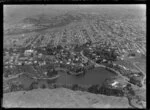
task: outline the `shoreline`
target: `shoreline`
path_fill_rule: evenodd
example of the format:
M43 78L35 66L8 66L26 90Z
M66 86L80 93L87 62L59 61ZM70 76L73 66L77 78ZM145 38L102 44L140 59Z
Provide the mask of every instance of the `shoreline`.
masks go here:
M137 86L129 82L130 79L124 76L118 71L112 68L105 66L101 64L98 64L92 60L88 59L85 55L84 57L83 51L83 49L80 53L84 59L88 60L96 66L94 67L102 67L109 71L112 71L110 72L114 73L123 78L124 81L132 85L132 86L136 86L137 88ZM144 80L146 77L146 73L145 75L143 71L141 71L142 70L138 68L134 62L135 67L140 70L144 75L144 77L142 81L142 87L139 88L146 88L144 84Z
M108 67L106 67L106 66L101 64L97 64L97 63L91 60L89 61L95 65L95 67L102 67L106 69L106 68L109 69L111 69L109 70L114 72L119 76L120 76L125 80L127 81L128 79L123 76L117 71L112 68ZM90 60L85 56L84 57L83 51L81 51L81 56L82 54L83 58Z

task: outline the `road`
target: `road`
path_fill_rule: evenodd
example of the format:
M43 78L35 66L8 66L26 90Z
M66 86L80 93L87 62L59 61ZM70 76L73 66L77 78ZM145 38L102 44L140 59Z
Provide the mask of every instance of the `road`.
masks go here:
M7 78L4 77L3 80L5 81L16 78L21 75L25 73L19 73L21 74L17 74Z
M87 61L91 61L90 62L96 66L94 67L104 67L105 69L106 66L95 63L94 61L89 59L85 56L83 55L83 51L80 52L80 53L83 58Z
M31 78L38 79L45 79L52 80L57 78L61 76L58 74L56 76L49 78L41 78L33 77Z
M146 73L140 68L135 64L140 63L138 62L134 62L133 64L139 71L143 73L144 77L142 81L142 86L143 84L142 88L146 88L145 83L144 85L144 81L146 78Z
M4 78L4 82L5 81L16 78L23 74L27 74L25 73L21 73L17 74L7 78ZM56 75L56 76L49 78L41 78L33 77L31 78L38 79L54 79L59 77L61 75ZM60 68L57 70L66 70L61 68ZM36 72L37 72L35 68L33 68Z
M16 78L23 74L27 74L25 73L22 73L15 75L8 78L4 78L4 82L5 81ZM33 77L31 78L38 79L49 79L50 80L55 79L61 76L59 74L55 76L50 78L43 78ZM56 68L57 71L66 71L64 72L69 71L67 69L63 68ZM73 72L70 72L74 75L77 75ZM36 71L36 69L34 67L33 69Z
M22 73L18 74L8 78L4 78L4 82L5 81L16 78L23 74L27 74L25 73ZM47 79L51 80L59 77L60 75L59 74L55 76L50 78L41 78L33 77L31 78L38 79Z

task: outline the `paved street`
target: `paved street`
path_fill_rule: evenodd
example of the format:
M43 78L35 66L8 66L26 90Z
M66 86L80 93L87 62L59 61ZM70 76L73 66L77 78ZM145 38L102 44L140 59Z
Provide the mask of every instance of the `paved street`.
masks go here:
M135 64L139 63L141 62L134 62L133 64L139 71L143 73L144 77L142 81L142 86L143 84L142 88L146 88L146 84L145 86L144 81L146 78L146 73L140 68Z

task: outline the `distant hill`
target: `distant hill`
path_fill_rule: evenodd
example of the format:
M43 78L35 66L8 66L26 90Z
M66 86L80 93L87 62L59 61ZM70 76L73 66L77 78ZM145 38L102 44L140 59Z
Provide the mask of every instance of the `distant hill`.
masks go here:
M21 22L25 24L37 24L38 22L38 20L34 18L31 18L27 17L29 18L24 18Z
M50 44L55 45L64 44L62 45L71 44L82 44L89 40L93 42L97 42L102 41L102 39L107 42L107 39L113 39L117 37L122 38L125 36L129 36L132 38L145 36L146 32L146 23L145 16L142 16L141 12L136 12L139 10L133 9L135 8L131 9L123 8L119 10L115 8L113 8L111 12L110 7L107 11L107 8L103 6L102 10L98 9L84 10L85 9L75 11L75 10L66 11L62 13L52 14L47 13L47 14L39 13L41 14L32 15L25 17L21 19L16 23L12 25L5 24L5 21L4 24L4 38L6 42L3 43L11 46L9 47L12 47L13 43L11 43L11 40L7 40L9 39L21 39L15 44L17 45L28 46L35 45L36 47ZM10 37L12 36L17 36L15 37ZM130 33L135 33L133 34Z
M17 23L10 26L12 27L10 28L4 32L7 32L4 34L8 35L19 34L36 31L39 30L37 31L49 28L52 29L50 28L55 28L65 26L75 21L75 20L77 21L81 21L79 20L83 19L81 15L80 14L78 15L74 14L76 15L70 13L68 14L67 12L66 14L55 16L51 16L40 14L35 16L29 17L24 18ZM33 27L23 28L22 30L22 27L26 27L23 25L27 25L28 24L33 24Z

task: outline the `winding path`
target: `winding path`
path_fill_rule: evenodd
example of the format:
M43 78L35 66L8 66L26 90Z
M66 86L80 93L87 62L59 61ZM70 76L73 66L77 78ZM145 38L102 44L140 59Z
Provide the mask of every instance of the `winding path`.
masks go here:
M85 56L84 55L82 50L80 53L84 59L88 60L89 61L93 64L96 66L94 67L101 67L106 68L106 66L101 64L98 64L92 60L89 59ZM115 72L116 74L117 72L117 76L118 75L124 79L126 81L130 80L129 79L123 76L117 71L112 68L108 67L107 68Z
M144 85L144 81L146 78L146 74L142 69L141 71L141 67L140 69L136 64L140 62L134 62L133 64L139 71L143 73L144 77L142 81L142 86L143 84L142 88L146 88L145 83Z
M25 73L19 73L21 74L17 74L7 78L3 77L4 82L5 81L16 78Z
M57 78L61 76L58 74L56 76L49 78L42 78L32 77L35 79L45 79L52 80Z

